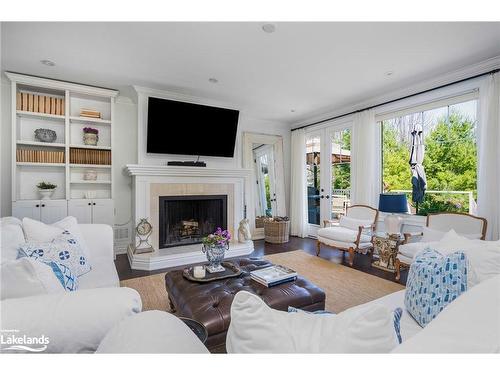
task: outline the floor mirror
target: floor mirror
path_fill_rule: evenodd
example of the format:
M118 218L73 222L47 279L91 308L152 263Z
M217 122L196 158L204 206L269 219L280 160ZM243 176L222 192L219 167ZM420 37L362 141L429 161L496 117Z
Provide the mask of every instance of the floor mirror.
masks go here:
M245 132L243 135L243 167L252 170L252 177L248 183L245 190L246 202L246 217L249 221L253 239L259 239L264 238L264 220L266 217L281 216L286 216L284 177L283 158L283 140L281 136Z

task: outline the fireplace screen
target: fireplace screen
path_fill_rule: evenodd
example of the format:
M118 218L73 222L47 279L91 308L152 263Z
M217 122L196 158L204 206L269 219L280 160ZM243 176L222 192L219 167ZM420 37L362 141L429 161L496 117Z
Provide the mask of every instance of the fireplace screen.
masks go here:
M196 196L171 196L159 198L159 208L160 218L159 238L160 248L186 245L200 243L203 237L213 232L219 227L227 229L227 195L198 195Z

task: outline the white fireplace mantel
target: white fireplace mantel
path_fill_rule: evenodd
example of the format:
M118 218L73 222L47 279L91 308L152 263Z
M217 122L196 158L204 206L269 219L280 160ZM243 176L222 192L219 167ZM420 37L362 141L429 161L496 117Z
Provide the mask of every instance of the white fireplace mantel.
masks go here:
M152 270L206 261L205 256L201 251L201 246L196 245L182 246L167 248L160 248L158 236L159 217L158 210L158 197L164 195L193 195L228 194L228 229L233 233L233 240L225 257L245 256L253 252L253 242L245 243L238 243L236 239L238 224L244 218L245 208L248 204L246 191L250 191L249 188L252 171L248 169L220 169L201 167L188 167L157 165L140 165L134 164L125 166L126 172L132 177L133 195L133 217L134 223L138 223L141 218L149 218L153 226L153 231L150 239L155 252L150 254L133 254L134 246L129 246L128 255L132 269Z
M229 177L250 178L252 171L249 169L238 168L240 169L221 169L201 167L161 166L163 165L144 165L130 164L126 166L126 170L130 176L156 176L191 177Z

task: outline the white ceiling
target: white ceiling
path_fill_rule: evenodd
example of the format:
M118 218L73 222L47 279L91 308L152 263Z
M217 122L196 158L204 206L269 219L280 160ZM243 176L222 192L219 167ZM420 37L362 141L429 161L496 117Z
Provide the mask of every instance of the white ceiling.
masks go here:
M231 103L241 110L247 111L258 117L295 123L318 113L355 104L391 90L395 90L486 59L500 55L500 23L276 23L276 33L269 34L262 31L260 23L2 23L2 69L119 89L123 95L132 96L132 85L172 90ZM40 64L41 59L53 60L57 66L51 67ZM213 76L220 82L213 84L207 80ZM389 71L395 72L390 76L385 75Z

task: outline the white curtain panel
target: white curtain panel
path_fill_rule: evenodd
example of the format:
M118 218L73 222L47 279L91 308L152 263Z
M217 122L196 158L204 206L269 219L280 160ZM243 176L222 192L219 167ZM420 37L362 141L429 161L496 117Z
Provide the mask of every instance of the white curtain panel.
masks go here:
M306 144L305 129L299 129L292 132L291 139L291 193L290 210L291 234L297 236L302 237L306 237L307 219L307 202L306 171Z
M499 239L500 231L500 121L500 74L498 74L488 75L480 87L478 141L478 215L484 217L488 220L487 240L495 240Z
M380 190L380 129L375 120L375 114L373 110L367 110L355 114L353 124L352 136L351 171L352 175L351 204L365 204L377 208L378 206L378 197Z

